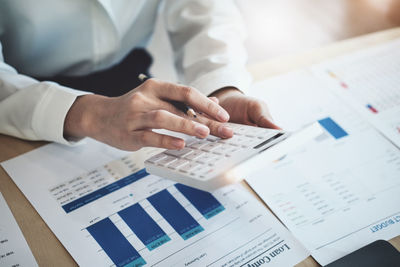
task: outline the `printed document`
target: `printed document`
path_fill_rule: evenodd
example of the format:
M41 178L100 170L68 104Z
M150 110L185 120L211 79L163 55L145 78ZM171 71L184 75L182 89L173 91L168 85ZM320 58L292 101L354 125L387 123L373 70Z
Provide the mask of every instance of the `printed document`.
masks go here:
M346 103L350 105L375 127L400 148L400 44L400 38L386 44L367 49L353 54L344 56L315 66L313 71L317 78L322 78L325 84Z
M25 239L6 202L2 194L0 192L0 211L1 215L0 226L0 266L9 267L19 266L22 267L33 267L38 266L32 253Z
M255 92L270 104L272 114L277 124L287 129L295 130L317 120L325 132L304 147L275 160L272 165L246 179L250 185L320 264L325 265L377 239L390 239L400 234L400 152L397 148L351 108L346 106L338 97L325 88L324 82L320 82L308 71L304 70L264 81L258 84Z
M270 266L293 266L307 257L309 253L267 209L239 184L222 188L212 193L202 191L149 174L143 168L144 159L160 151L147 149L132 153L124 152L89 139L86 145L72 148L54 144L48 145L3 163L5 169L80 266L251 266L259 266L266 263Z

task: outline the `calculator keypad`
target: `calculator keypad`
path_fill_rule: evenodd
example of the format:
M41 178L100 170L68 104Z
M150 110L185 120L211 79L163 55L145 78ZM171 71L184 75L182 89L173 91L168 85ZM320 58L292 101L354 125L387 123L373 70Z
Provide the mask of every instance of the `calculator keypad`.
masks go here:
M192 137L185 141L186 147L180 150L167 150L148 159L147 162L156 165L166 167L174 171L182 172L182 174L189 175L198 179L204 179L216 169L220 163L229 159L238 154L253 148L257 145L279 133L279 131L269 129L232 124L227 124L234 130L234 134L232 138L226 139L222 139L211 135L204 139L201 139Z

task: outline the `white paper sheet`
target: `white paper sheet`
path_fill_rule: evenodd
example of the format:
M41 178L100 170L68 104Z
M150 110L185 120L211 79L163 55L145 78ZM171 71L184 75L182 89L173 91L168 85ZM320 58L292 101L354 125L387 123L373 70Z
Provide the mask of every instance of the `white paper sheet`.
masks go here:
M315 76L322 79L334 93L341 97L343 101L351 106L395 144L400 148L400 38L388 43L371 48L349 55L344 56L315 66L313 69Z
M88 144L80 147L70 148L55 144L51 144L1 164L80 266L142 266L145 262L145 266L256 266L252 264L268 263L269 266L292 266L310 255L292 236L275 217L252 196L239 185L226 187L205 196L185 195L180 187L170 181L151 175L143 176L143 160L156 151L144 150L130 154L106 146L89 139ZM145 222L145 231L135 217ZM168 203L168 209L163 211L163 204ZM196 199L202 200L196 203Z
M0 192L0 212L1 216L0 225L0 266L7 267L31 267L38 266L21 231L10 210L2 194Z
M325 265L377 239L389 239L400 234L400 151L354 111L346 106L339 98L326 89L324 83L319 81L308 71L300 71L258 83L255 92L270 104L271 111L278 125L294 130L313 121L318 121L326 127L326 132L302 149L276 160L272 168L267 168L255 175L246 179L252 187L296 237L302 242L320 264Z

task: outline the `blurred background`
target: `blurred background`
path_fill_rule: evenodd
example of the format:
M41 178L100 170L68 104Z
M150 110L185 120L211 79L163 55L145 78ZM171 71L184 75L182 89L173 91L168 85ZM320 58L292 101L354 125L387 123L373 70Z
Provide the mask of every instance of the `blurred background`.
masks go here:
M241 11L247 29L248 37L245 44L248 52L249 64L258 63L283 56L302 53L334 42L378 31L400 26L400 0L236 0ZM158 54L155 58L162 59L155 62L151 71L156 76L164 79L177 80L170 68L162 67L171 63L168 43L165 39L165 33L156 34L149 50L153 53ZM158 31L162 32L162 24L158 23Z
M249 0L237 0L247 26L248 36L246 43L248 50L250 64L289 54L299 53L337 41L369 33L400 26L400 0Z

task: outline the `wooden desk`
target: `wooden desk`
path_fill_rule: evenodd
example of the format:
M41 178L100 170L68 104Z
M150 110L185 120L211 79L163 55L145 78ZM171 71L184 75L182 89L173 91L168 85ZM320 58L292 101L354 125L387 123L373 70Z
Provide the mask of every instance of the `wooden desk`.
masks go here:
M34 255L37 261L40 266L78 266L28 201L2 168L0 170L0 190L4 196ZM278 59L255 65L249 67L256 80L260 80L277 74L281 74L297 68L320 62L329 58L370 46L385 42L400 36L400 28L389 30L339 42L326 47L315 50L305 54ZM0 135L0 162L14 157L39 147L45 144L45 142L30 142L3 135ZM312 257L308 257L307 259L297 265L302 267L311 266L319 266ZM400 251L400 235L389 241Z

